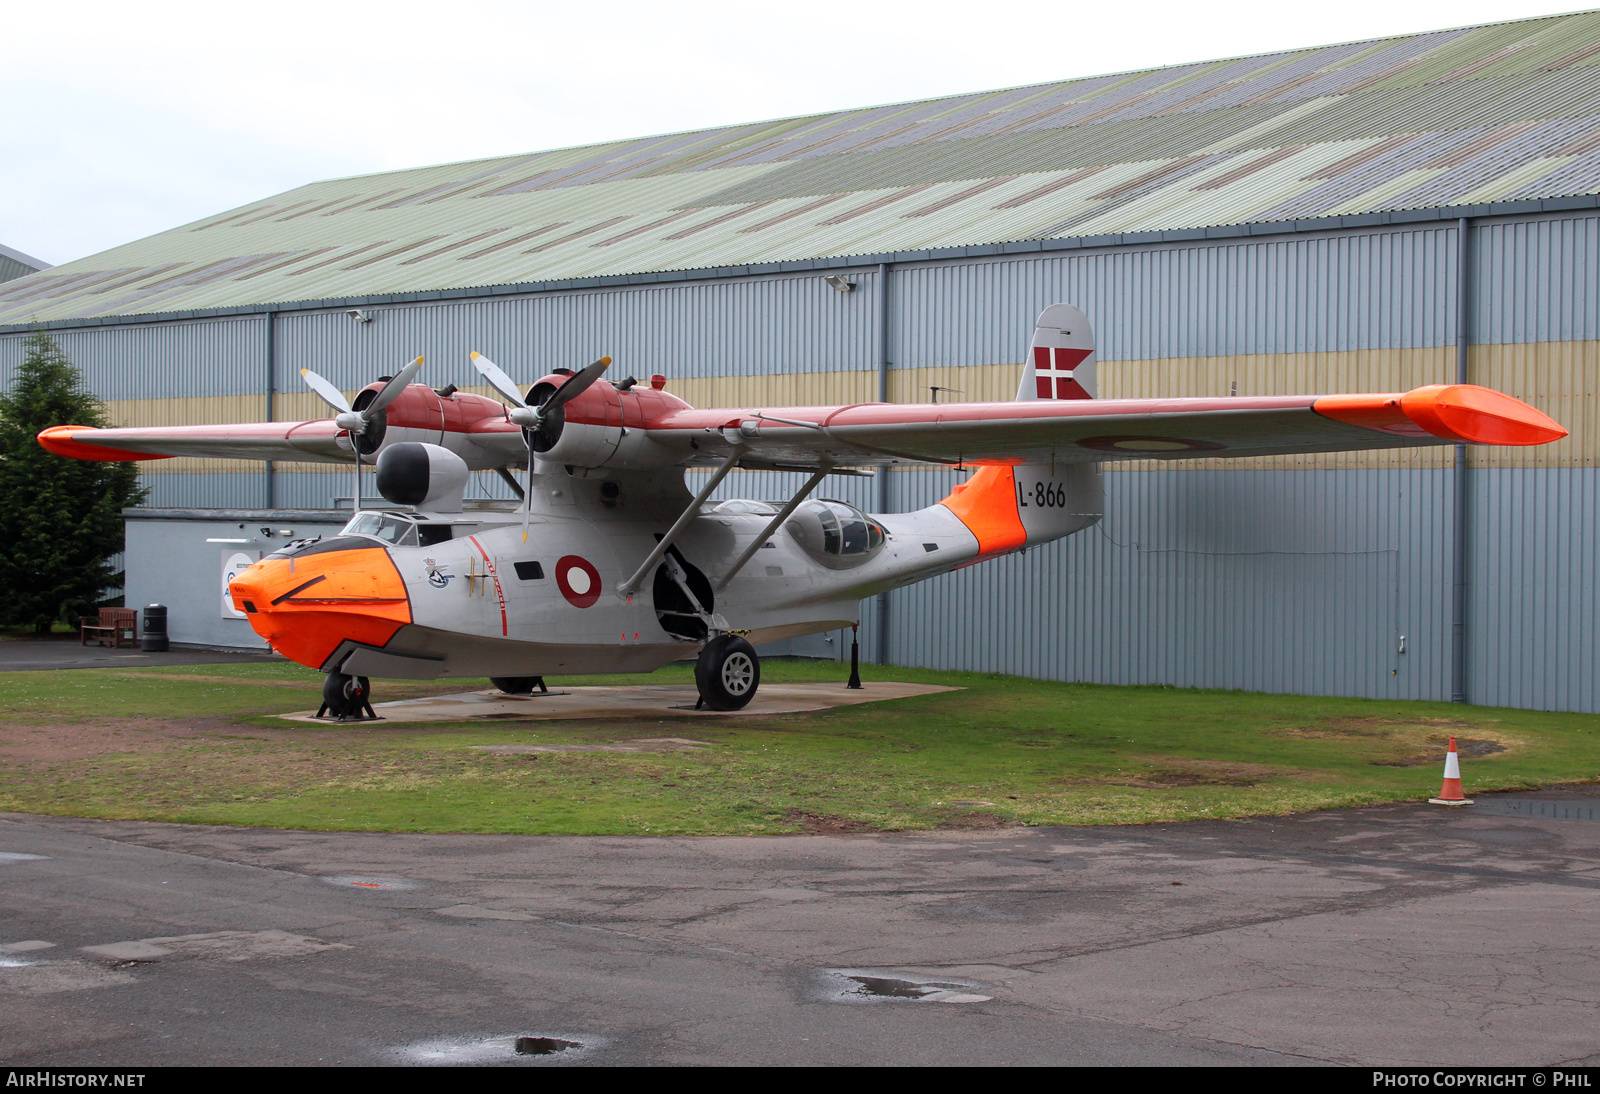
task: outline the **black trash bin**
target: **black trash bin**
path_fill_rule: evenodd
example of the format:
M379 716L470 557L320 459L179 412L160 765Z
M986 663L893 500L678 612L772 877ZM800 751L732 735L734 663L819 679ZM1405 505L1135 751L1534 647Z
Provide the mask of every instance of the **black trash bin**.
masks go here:
M150 604L143 609L143 624L140 642L143 652L164 652L170 649L167 628L167 606L159 604Z

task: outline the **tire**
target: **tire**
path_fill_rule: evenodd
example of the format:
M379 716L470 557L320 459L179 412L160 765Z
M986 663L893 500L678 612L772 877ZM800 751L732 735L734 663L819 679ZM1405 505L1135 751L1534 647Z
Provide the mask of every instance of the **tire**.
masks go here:
M698 658L695 671L695 681L701 698L713 711L732 711L744 708L756 694L760 680L759 659L752 645L742 637L723 635L714 639L705 646Z
M513 695L525 695L530 694L536 689L541 677L493 677L489 679L493 686L503 693Z
M341 719L360 714L370 696L370 680L365 677L354 677L338 672L331 672L326 675L323 690L323 700L331 716Z

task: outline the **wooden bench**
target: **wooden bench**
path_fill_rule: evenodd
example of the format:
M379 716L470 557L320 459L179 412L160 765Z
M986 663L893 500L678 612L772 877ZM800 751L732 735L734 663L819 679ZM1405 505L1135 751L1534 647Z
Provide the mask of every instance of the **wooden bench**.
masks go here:
M91 637L101 646L108 642L115 648L138 645L137 628L137 611L129 608L100 608L97 615L80 617L80 645L86 645Z

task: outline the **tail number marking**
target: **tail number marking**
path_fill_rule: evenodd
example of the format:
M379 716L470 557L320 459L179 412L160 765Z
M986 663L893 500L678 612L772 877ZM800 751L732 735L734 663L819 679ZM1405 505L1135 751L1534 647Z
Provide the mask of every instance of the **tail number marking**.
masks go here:
M1035 480L1031 486L1018 479L1016 484L1018 504L1019 509L1032 507L1043 508L1067 508L1069 504L1069 492L1065 484L1058 483L1053 480Z

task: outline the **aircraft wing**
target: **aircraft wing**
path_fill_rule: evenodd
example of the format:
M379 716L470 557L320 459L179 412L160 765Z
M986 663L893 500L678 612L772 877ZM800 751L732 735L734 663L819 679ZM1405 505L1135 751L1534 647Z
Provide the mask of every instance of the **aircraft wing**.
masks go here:
M352 459L351 449L338 445L339 429L332 420L99 429L67 425L48 428L39 434L39 443L52 453L77 459L103 461L150 460L182 456L308 462L346 462Z
M1233 457L1454 444L1534 445L1559 440L1567 431L1536 409L1500 392L1471 385L1435 385L1404 393L1340 395L1116 400L1060 399L948 404L865 404L782 408L676 409L639 422L657 448L650 465L720 463L737 448L745 467L861 466L900 463L950 464L1084 462L1212 456ZM100 429L76 426L54 426L39 434L39 443L58 455L91 460L152 460L179 456L342 463L352 458L347 439L332 419L310 421ZM391 424L389 437L428 440L462 450L471 467L520 466L526 458L522 432L492 403L495 412L451 429L410 432ZM584 423L583 403L575 399L569 420Z
M743 466L815 465L820 460L843 466L914 462L950 464L1088 462L1159 458L1235 457L1452 444L1534 445L1561 439L1568 432L1540 411L1498 391L1473 385L1432 385L1405 393L1302 396L1106 400L1078 399L946 404L859 404L849 406L680 411L650 425L650 438L667 446L695 449L694 463L718 462L737 447L746 453Z

